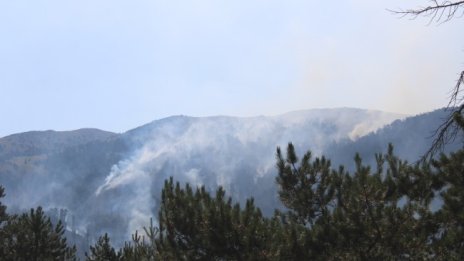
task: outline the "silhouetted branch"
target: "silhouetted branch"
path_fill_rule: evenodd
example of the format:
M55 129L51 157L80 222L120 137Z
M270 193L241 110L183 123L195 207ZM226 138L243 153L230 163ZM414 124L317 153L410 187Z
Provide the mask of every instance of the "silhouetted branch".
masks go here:
M460 74L460 75L452 92L452 94L450 98L450 101L447 108L459 106L457 105L462 103L464 99L460 94L461 90L460 87L463 83L464 85L464 72L463 70Z
M446 22L450 20L457 15L462 16L464 12L459 12L460 8L464 6L464 1L448 1L440 0L442 1L435 0L431 0L429 6L419 7L417 9L397 10L389 10L392 12L404 16L411 16L413 19L419 16L423 16L430 17L430 22L438 22L443 21L441 22Z
M437 152L442 151L445 145L449 143L454 141L459 131L459 127L455 124L454 117L455 113L462 113L463 109L464 109L464 105L461 105L460 107L452 109L448 117L446 117L444 122L437 128L432 136L434 139L432 145L422 157L421 160L426 160L431 158L436 155Z
M445 119L445 120L436 130L433 135L434 139L432 145L424 155L423 154L422 160L426 160L431 158L439 151L443 150L444 146L449 143L454 141L460 130L462 131L462 127L457 121L462 114L464 110L464 96L461 94L462 90L461 88L464 83L464 71L462 71L452 92L447 108L449 115Z
M436 130L433 135L434 139L432 145L426 153L422 156L421 161L432 158L438 151L442 151L445 145L454 141L459 132L460 131L464 130L464 125L459 123L462 119L462 113L464 110L464 97L461 88L464 84L464 71L462 71L457 81L455 86L452 90L449 102L447 107L449 114L444 121ZM403 16L401 17L409 16L414 19L420 16L430 17L430 23L435 22L447 22L455 17L464 15L464 1L436 0L430 0L428 6L420 7L415 9L399 10L389 10L394 13Z

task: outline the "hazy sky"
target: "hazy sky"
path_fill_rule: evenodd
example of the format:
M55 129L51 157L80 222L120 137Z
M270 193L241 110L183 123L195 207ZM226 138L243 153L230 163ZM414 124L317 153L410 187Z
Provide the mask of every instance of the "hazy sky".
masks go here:
M271 115L302 109L336 107L353 107L375 109L412 114L431 110L445 105L458 74L464 67L464 37L461 27L463 20L458 18L448 23L428 25L428 18L412 20L392 15L386 9L406 8L426 4L428 0L416 1L384 0L296 1L254 0L202 0L188 1L164 0L0 0L0 136L31 130L67 130L85 127L94 127L112 131L121 132L156 119L177 114L204 116L221 114L238 116Z

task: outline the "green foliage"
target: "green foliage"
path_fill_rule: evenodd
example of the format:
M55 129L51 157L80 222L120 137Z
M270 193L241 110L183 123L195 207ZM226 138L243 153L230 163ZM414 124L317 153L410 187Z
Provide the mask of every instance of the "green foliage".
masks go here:
M76 250L74 247L68 247L64 235L64 229L60 221L53 227L50 218L46 217L41 207L35 209L31 209L29 213L25 213L19 216L13 216L9 218L2 229L3 236L2 244L4 260L32 261L45 260L76 260L75 254Z
M353 174L348 173L341 167L337 170L332 169L329 161L323 157L312 160L308 152L299 163L292 144L289 144L286 159L282 155L281 150L277 149L277 157L279 193L281 200L289 210L287 214L289 224L286 229L294 230L292 226L300 225L300 229L288 234L284 242L294 242L295 248L305 252L298 254L307 258L321 260L376 260L433 259L450 260L463 258L464 238L464 183L463 172L464 152L461 151L448 157L443 155L441 159L431 164L427 163L412 165L395 157L391 145L386 155L376 155L377 165L374 171L368 166L363 165L360 156L355 156L356 170ZM436 212L431 212L431 203L437 199L438 194L443 198L443 206Z
M312 165L310 162L311 155L310 151L304 155L301 166L297 167L298 159L295 153L293 145L289 144L287 151L287 158L283 159L280 148L277 149L277 166L279 170L277 181L282 188L279 192L280 199L284 205L290 209L289 216L295 221L303 225L312 225L322 216L327 214L329 206L334 197L334 187L332 182L335 176L331 175L330 162L324 158L315 160Z
M109 235L105 233L105 235L100 237L95 245L96 246L90 246L90 254L89 256L86 252L86 260L89 261L116 261L120 260L121 255L118 253L116 253L115 249L111 246L110 241Z
M156 239L159 231L158 228L154 227L152 219L150 219L150 227L144 227L145 236L139 235L137 231L132 236L132 242L130 243L126 242L124 247L120 250L121 260L128 261L140 261L138 260L148 261L159 260L156 245Z
M174 184L173 179L166 181L162 193L159 217L160 232L157 246L161 259L176 260L267 260L269 253L265 250L269 249L272 232L269 228L270 222L263 217L259 209L255 207L252 199L248 200L244 209L240 208L239 204L232 204L231 198L226 198L224 189L220 188L216 191L215 197L211 197L204 187L198 188L194 191L188 184L182 189L179 183Z
M101 236L94 246L90 246L90 254L86 253L86 260L89 261L148 261L159 260L155 244L157 233L158 235L158 229L154 226L151 219L149 228L144 227L145 235L143 236L139 235L137 231L132 236L132 242L126 242L124 246L117 252L111 245L108 234Z
M5 240L6 236L3 227L4 222L7 221L8 217L7 213L6 212L6 206L2 204L1 200L0 203L0 256L5 256L5 251L6 253L5 246ZM0 199L4 197L5 196L4 189L1 185L0 187Z
M464 170L464 150L459 151L448 156L442 155L440 159L432 163L437 170L437 183L441 184L440 196L443 201L443 206L434 216L434 221L438 224L440 233L435 237L436 243L436 251L457 260L462 260L464 256Z
M6 206L2 204L1 200L0 203L0 228L2 225L2 223L6 221L8 216L7 215L6 210ZM5 195L4 189L1 185L0 187L0 199L4 197Z

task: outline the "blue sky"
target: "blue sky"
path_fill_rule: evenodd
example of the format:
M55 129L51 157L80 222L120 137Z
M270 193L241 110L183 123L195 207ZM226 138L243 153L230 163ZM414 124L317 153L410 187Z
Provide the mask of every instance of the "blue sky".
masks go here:
M428 111L444 106L459 72L464 66L464 38L459 18L441 25L429 24L427 18L412 20L392 15L386 9L407 8L426 4L426 0L406 1L393 0L291 1L262 0L252 1L200 0L196 1L120 0L0 0L0 136L31 130L68 130L86 127L94 127L112 131L121 132L159 118L180 114L196 116L223 115L245 116L281 114L288 111L313 108L354 107L412 114Z

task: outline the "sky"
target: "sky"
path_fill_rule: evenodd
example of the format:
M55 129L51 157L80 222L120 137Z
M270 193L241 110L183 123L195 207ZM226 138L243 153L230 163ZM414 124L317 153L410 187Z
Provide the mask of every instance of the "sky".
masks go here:
M275 115L290 111L315 108L353 107L409 114L415 114L446 106L450 92L464 64L464 36L460 27L462 17L443 24L429 23L429 18L402 18L387 11L411 8L427 4L427 0L402 1L398 0L343 0L339 1L215 0L180 1L176 0L0 0L0 137L15 133L33 130L70 130L87 127L123 132L154 120L173 115L205 116L220 115L242 116Z

